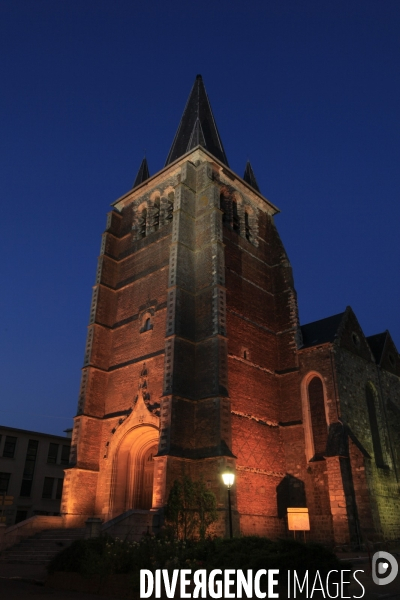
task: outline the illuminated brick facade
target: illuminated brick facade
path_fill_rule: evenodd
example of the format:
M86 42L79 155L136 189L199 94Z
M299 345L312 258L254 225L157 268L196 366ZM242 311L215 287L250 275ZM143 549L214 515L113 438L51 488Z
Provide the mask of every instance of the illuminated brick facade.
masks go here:
M72 442L72 464L66 475L62 507L68 526L94 515L107 521L132 509L161 511L173 481L184 474L204 479L216 495L221 516L217 531L226 531L226 492L221 481L221 471L228 464L237 472L233 491L235 532L285 536L287 507L308 506L310 513L312 539L340 544L400 535L399 471L400 360L388 333L366 340L351 309L323 321L300 327L291 267L273 221L277 209L261 195L249 163L243 179L230 171L201 79L197 78L164 169L151 178L144 160L132 190L114 203L103 237L93 295L79 402Z

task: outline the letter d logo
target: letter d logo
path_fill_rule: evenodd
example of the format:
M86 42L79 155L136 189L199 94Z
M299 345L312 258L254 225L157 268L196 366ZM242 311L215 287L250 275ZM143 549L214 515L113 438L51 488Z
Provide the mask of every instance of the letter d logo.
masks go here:
M398 573L398 564L394 556L387 552L383 551L377 551L372 558L372 578L374 583L378 585L386 585L394 581Z

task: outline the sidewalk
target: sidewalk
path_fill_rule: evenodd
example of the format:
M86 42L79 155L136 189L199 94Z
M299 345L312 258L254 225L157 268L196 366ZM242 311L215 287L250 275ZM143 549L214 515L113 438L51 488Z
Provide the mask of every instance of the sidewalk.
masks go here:
M374 553L372 551L370 557L367 552L337 553L337 556L342 563L344 569L346 569L346 563L351 563L353 572L359 570L356 576L365 589L365 595L362 596L363 600L400 600L400 547L387 550L395 557L399 564L399 573L394 581L387 585L379 586L373 583L370 562ZM362 591L360 586L353 582L349 588L349 595L360 596Z
M105 600L104 596L77 592L52 589L43 585L47 577L47 571L45 565L37 565L18 563L12 564L0 563L0 598L8 600L28 600L33 596L38 600ZM107 600L120 600L118 597L112 598L108 597Z
M45 565L17 564L10 564L0 563L0 598L10 600L28 600L34 595L36 600L105 600L104 596L79 592L56 590L43 586L47 576ZM388 585L378 586L373 583L370 568L368 554L364 552L355 552L353 553L338 553L338 558L342 561L343 569L347 568L347 563L351 562L353 571L357 570L364 571L357 573L357 578L365 589L365 594L361 596L362 588L354 582L350 585L347 598L361 597L365 600L400 600L400 572L394 582ZM400 562L400 549L392 550L391 554ZM116 596L112 598L108 597L108 600L121 600ZM313 600L317 600L316 593Z

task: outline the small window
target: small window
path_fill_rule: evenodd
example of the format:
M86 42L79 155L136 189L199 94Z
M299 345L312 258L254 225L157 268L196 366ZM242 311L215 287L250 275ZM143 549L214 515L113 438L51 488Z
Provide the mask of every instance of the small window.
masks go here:
M0 494L2 494L7 495L11 474L9 473L0 472Z
M59 445L54 443L50 443L49 445L49 449L47 459L47 463L54 464L58 463L57 462L58 452Z
M30 497L31 493L32 485L32 480L24 479L23 478L21 485L20 496L23 497Z
M11 436L6 436L3 452L3 457L12 458L14 458L17 440L17 437Z
M240 352L240 356L245 360L250 360L250 353L248 348L244 347L242 347Z
M44 482L42 496L42 498L48 499L52 498L54 482L54 478L50 477L45 477Z
M140 330L140 334L141 333L152 330L153 328L151 317L147 313L143 319L142 322L142 326Z
M59 479L61 478L57 479L56 495L56 499L60 500L62 497L63 483L63 479Z
M389 353L388 357L389 359L389 361L392 367L396 366L395 365L395 361L394 357L392 353Z
M61 465L67 465L69 464L70 446L66 445L64 445L62 446L61 457Z

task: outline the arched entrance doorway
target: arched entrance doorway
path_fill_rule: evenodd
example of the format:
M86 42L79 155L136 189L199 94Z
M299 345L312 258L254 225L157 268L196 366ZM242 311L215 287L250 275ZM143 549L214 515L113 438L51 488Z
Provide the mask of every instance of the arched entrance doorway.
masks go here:
M157 445L153 444L150 448L145 448L136 459L133 469L133 483L131 491L131 499L130 503L132 508L149 510L152 506L153 483L154 475L154 462L153 458L157 451Z
M121 441L115 455L113 466L110 502L110 514L112 518L130 509L140 509L149 510L152 506L154 471L154 456L157 452L159 434L158 429L150 425L139 425L128 431Z

